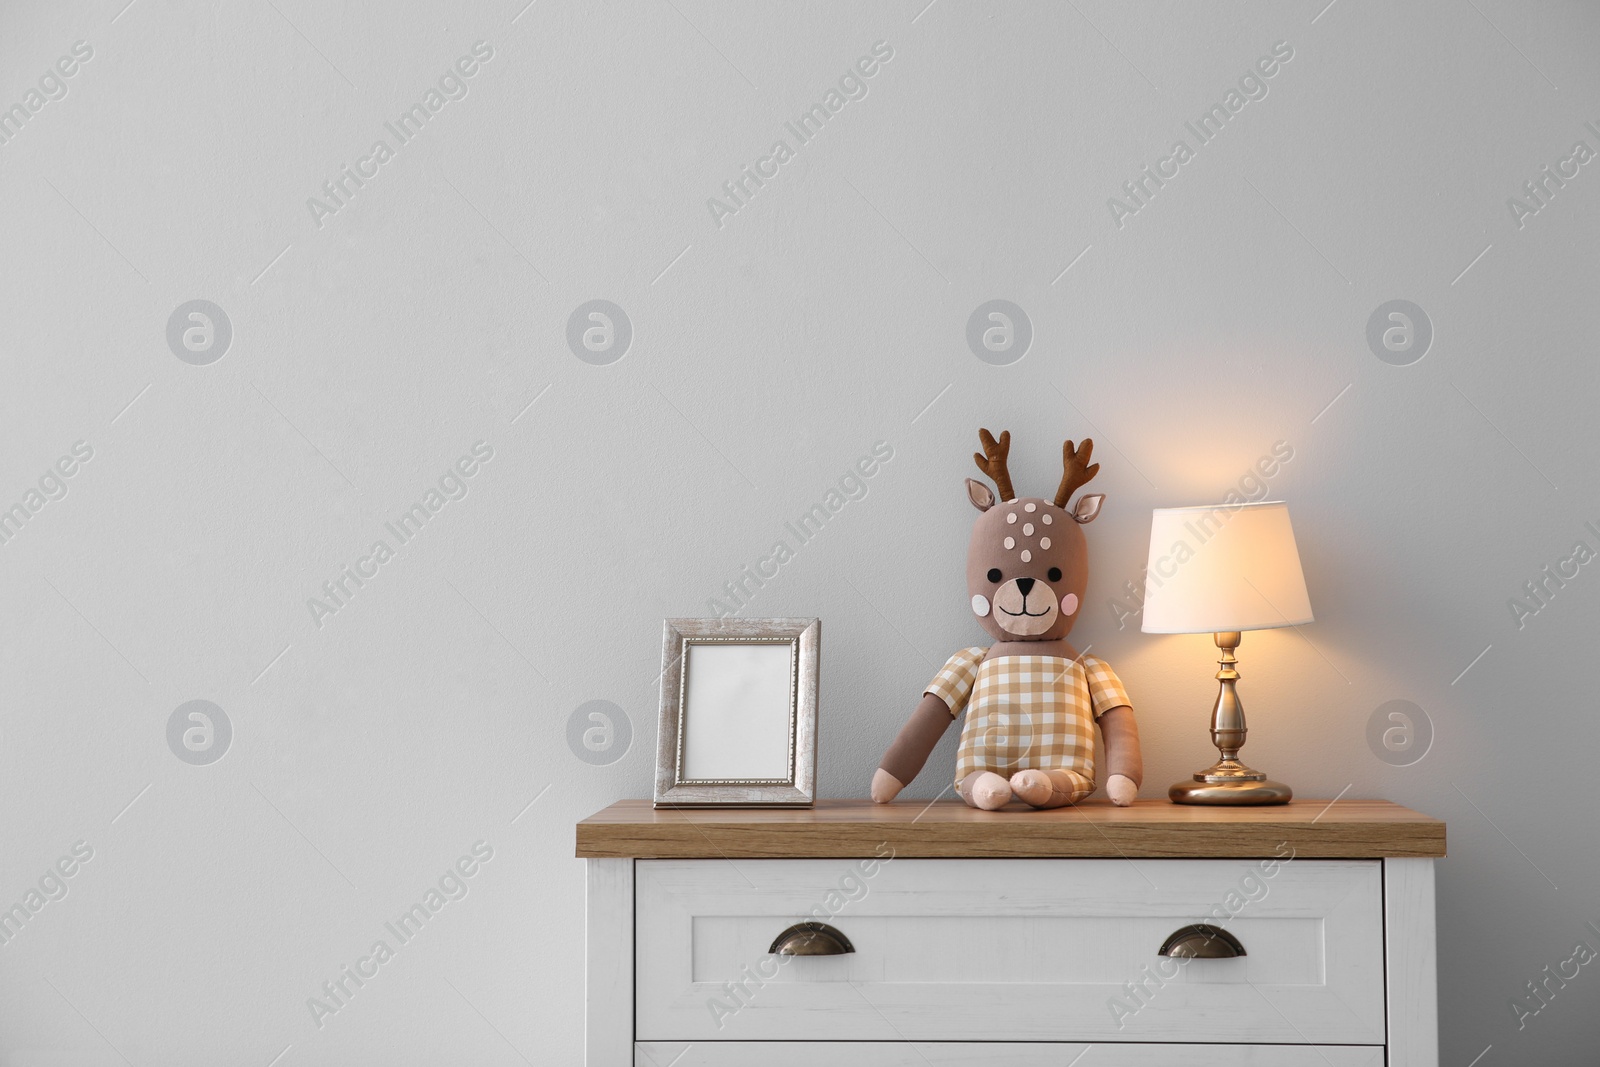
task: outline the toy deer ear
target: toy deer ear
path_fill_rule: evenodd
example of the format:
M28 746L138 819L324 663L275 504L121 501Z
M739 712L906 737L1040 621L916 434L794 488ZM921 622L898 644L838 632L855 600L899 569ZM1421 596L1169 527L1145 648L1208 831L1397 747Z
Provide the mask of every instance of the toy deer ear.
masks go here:
M986 485L968 477L966 481L969 497L974 506L981 511L986 511L995 504L995 496L992 490Z
M1072 512L1072 516L1079 524L1087 524L1093 521L1097 516L1105 498L1104 494L1087 494L1079 498Z

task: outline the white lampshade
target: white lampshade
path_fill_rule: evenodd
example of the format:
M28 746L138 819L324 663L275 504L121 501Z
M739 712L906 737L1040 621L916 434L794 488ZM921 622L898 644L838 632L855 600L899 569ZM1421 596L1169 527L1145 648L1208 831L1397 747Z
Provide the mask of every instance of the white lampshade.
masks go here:
M1141 630L1152 633L1212 633L1263 629L1310 623L1313 618L1287 506L1283 501L1245 504L1154 509Z

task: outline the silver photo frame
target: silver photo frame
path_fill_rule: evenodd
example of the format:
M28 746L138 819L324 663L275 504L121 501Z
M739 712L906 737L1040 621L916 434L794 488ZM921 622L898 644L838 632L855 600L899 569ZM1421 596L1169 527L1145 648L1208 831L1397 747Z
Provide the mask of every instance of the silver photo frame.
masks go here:
M727 806L764 807L812 806L815 799L817 717L820 652L820 619L666 619L664 627L655 808Z

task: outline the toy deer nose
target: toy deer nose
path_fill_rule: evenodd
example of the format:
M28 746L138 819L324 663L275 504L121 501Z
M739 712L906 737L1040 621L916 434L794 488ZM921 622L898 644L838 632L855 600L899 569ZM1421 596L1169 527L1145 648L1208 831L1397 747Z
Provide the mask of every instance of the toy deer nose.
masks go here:
M1016 578L1017 586L1025 599L1030 593L1035 583L1035 579L1029 578Z

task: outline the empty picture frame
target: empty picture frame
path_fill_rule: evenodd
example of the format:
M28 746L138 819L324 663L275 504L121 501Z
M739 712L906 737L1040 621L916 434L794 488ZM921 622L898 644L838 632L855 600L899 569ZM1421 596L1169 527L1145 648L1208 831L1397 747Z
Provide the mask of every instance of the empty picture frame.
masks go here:
M820 619L665 619L658 752L654 802L656 807L750 806L811 806L815 800L816 728L820 650Z

